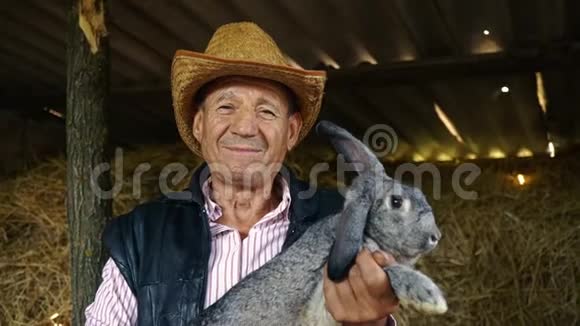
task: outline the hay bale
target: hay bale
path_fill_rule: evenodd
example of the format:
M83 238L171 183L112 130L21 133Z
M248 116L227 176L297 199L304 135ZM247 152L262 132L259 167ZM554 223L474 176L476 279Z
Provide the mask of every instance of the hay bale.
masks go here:
M41 164L28 173L0 184L0 238L0 286L2 293L0 300L0 325L18 325L47 324L51 315L57 311L69 317L70 309L67 227L65 209L65 164L63 159L54 159Z
M450 311L445 315L437 317L424 317L403 309L396 315L401 325L443 325L516 324L568 325L578 323L580 307L579 291L580 281L580 196L579 163L573 158L561 158L554 160L502 161L480 162L484 172L470 189L479 191L479 200L463 201L447 188L439 200L430 199L444 236L437 250L419 262L418 267L436 280L447 293ZM27 172L0 184L0 284L3 294L0 298L0 325L51 325L50 316L59 312L58 322L67 324L70 314L67 230L65 208L65 162L61 157L41 163ZM114 202L115 216L127 212L136 204L159 194L158 178L163 167L170 162L183 163L189 171L188 176L170 187L175 190L184 188L194 168L199 162L183 145L148 147L124 155L122 187ZM334 152L328 148L302 149L290 155L288 166L303 178L307 178L309 169L320 161L330 161L330 171L319 176L319 184L335 185ZM142 196L136 198L132 192L132 172L141 163L150 163L150 170L143 174ZM530 178L530 184L523 187L515 185L510 175L525 169ZM442 166L443 181L448 180L453 166ZM429 195L430 185L425 184L425 192Z

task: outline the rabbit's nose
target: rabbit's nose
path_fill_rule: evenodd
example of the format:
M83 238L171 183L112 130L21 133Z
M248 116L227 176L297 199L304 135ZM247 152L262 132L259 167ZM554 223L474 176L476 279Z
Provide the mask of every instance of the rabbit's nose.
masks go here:
M441 237L441 233L438 229L437 231L431 234L428 239L429 245L433 247L437 245Z
M437 235L433 234L432 234L429 239L430 244L434 244L438 243L439 239Z

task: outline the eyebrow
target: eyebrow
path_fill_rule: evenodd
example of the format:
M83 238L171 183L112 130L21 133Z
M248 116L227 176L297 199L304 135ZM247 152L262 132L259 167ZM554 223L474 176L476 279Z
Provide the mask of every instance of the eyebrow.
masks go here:
M236 95L230 90L231 91L226 91L220 94L218 98L217 97L216 102L222 102L220 101L231 99L236 97Z
M273 108L280 109L279 106L274 103L268 99L262 96L260 97L259 97L257 101L257 105L259 105L266 104L272 106Z

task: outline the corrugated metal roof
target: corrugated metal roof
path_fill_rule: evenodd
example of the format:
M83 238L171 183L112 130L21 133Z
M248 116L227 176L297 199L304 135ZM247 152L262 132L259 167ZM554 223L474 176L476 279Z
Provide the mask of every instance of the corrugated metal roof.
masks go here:
M224 23L243 20L255 21L274 37L289 58L304 68L329 69L329 79L322 117L337 121L361 136L371 126L378 123L388 124L395 129L400 138L399 151L392 157L433 159L449 157L515 155L524 149L537 153L545 152L549 137L563 148L580 142L580 122L577 68L580 31L580 3L573 0L487 0L475 1L453 0L369 0L365 1L327 0L320 1L298 0L263 1L255 0L190 1L110 0L110 38L114 120L112 133L122 135L128 121L136 118L147 132L138 133L129 142L145 142L157 139L176 139L168 90L170 62L175 50L182 48L203 51L214 30ZM36 110L48 107L63 111L66 74L67 1L22 0L0 4L0 92L3 109ZM541 71L548 101L548 113L542 113L537 97L536 71ZM461 136L453 136L435 111L436 103ZM508 87L510 92L502 93L502 87Z

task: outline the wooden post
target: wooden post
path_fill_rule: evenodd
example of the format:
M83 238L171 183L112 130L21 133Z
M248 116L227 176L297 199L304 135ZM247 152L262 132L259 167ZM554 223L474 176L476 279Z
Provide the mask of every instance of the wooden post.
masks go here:
M111 200L98 196L91 184L92 171L97 165L110 162L106 147L108 141L107 112L109 89L110 60L106 24L106 0L73 0L70 15L67 42L67 98L66 121L67 157L67 212L69 227L72 312L72 325L85 325L84 308L93 301L97 287L101 280L100 274L106 255L101 243L101 234L106 223L112 215ZM96 182L100 189L110 190L110 173L102 173Z

